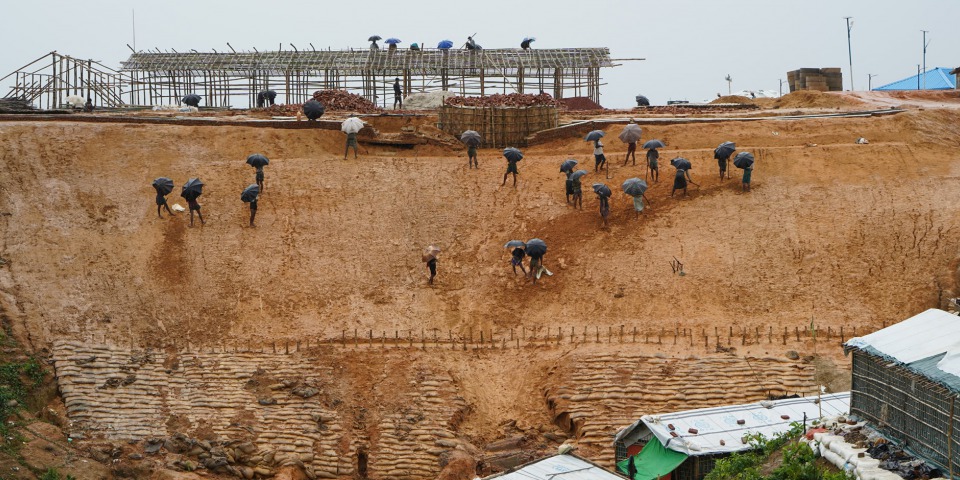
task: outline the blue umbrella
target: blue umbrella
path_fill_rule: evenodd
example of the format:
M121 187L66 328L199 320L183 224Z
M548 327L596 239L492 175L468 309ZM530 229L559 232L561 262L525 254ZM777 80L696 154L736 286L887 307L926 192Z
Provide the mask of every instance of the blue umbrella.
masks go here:
M577 180L590 172L586 170L581 169L574 172L570 175L570 179L573 180Z
M686 159L681 157L676 158L671 160L670 164L679 170L689 170L693 167L690 161Z
M596 141L605 136L605 132L601 130L595 130L590 132L585 136L584 140L587 141Z
M595 183L591 186L597 195L604 197L608 197L612 195L612 192L609 187L602 183Z
M438 43L437 48L440 49L448 49L452 48L454 44L451 40L443 40Z
M622 186L624 193L635 197L638 196L642 196L648 188L648 184L642 179L636 178L630 178L625 180Z
M522 160L523 156L522 152L518 149L513 147L509 147L504 150L503 155L506 159L512 162L516 162Z
M666 146L665 145L661 140L657 139L652 139L644 143L643 148L646 149L650 149L663 148Z
M536 40L536 38L534 37L524 37L521 43L521 48L525 50L529 49L531 47L530 43Z
M735 167L743 169L751 168L755 161L754 155L748 152L741 152L734 158L734 163Z
M560 173L572 173L574 168L578 163L575 159L567 159L561 164L560 169Z
M715 150L715 159L721 159L729 157L736 149L735 143L727 141L720 144Z
M384 41L385 44L397 44L401 43L401 40L393 37L391 37Z

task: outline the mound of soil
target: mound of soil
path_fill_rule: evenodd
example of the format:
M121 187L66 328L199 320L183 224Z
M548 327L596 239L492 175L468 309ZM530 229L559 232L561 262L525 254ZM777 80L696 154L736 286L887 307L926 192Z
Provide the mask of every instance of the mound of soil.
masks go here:
M747 97L736 95L730 95L728 96L722 96L710 102L712 104L754 104L755 102L751 99Z
M373 113L381 111L381 109L365 98L359 95L349 93L345 90L319 90L314 92L313 98L323 104L327 111L348 111L360 113Z
M572 97L558 100L566 110L578 111L601 110L603 107L588 97Z
M790 93L781 97L774 102L772 108L838 108L864 106L863 102L847 96L816 91L808 90L803 90Z

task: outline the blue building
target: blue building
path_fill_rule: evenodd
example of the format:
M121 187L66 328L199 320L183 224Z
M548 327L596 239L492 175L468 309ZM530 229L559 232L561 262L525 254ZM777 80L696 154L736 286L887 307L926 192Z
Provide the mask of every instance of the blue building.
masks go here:
M937 67L895 82L874 88L873 90L885 91L898 90L938 90L957 89L956 78L950 68Z

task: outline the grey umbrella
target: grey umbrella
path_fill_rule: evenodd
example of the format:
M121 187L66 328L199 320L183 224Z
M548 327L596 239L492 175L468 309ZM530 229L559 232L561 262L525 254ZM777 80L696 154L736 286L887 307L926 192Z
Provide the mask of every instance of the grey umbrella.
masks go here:
M593 183L592 187L595 193L603 197L608 197L612 195L612 192L608 186L602 183Z
M727 141L720 144L715 150L715 159L721 159L729 157L736 149L736 146L734 142Z
M661 140L657 139L649 140L643 144L643 149L652 149L663 148L666 146Z
M526 252L528 256L535 257L541 257L545 254L547 250L547 246L544 241L538 238L534 238L526 242Z
M513 147L507 147L503 152L503 156L507 159L512 162L516 162L522 160L523 156L522 152L518 149Z
M570 175L570 179L573 180L577 180L590 172L586 170L581 169L574 172Z
M643 179L635 178L630 178L625 180L622 186L624 193L635 197L643 195L648 188L648 184Z
M256 200L260 192L259 186L256 184L251 184L243 190L240 197L243 202L248 203Z
M469 146L478 147L482 142L482 136L477 131L471 130L467 130L462 133L460 138L462 142Z
M735 167L743 169L751 168L755 161L754 155L748 152L740 152L735 158L733 163Z
M159 177L154 180L152 184L158 192L162 195L166 195L172 192L174 186L174 182L170 178L164 177Z
M561 164L560 169L560 173L572 173L574 169L578 163L577 160L571 159L567 159Z
M198 178L192 178L187 181L182 188L181 195L184 198L189 201L195 200L197 198L202 194L202 188L205 184Z
M627 125L618 137L623 143L634 143L640 140L642 134L642 130L640 126L632 123Z
M252 166L257 168L265 166L269 164L268 158L261 154L257 153L251 155L247 157L246 163Z
M368 38L368 41L374 42L382 39L382 37L378 35L373 35Z
M596 141L605 136L605 132L601 130L595 130L590 132L585 136L584 140L587 141Z
M196 94L189 94L182 98L182 103L183 103L189 106L198 107L202 97Z
M648 98L642 95L638 95L635 97L636 103L637 101L637 106L650 106L650 103Z
M681 157L676 158L671 160L670 163L673 166L678 169L689 170L693 167L690 161L686 159Z
M519 240L511 240L504 245L504 248L525 248L526 246L527 245L523 242Z
M315 99L311 99L304 103L302 108L304 113L309 120L315 120L319 118L324 114L325 110L324 105Z

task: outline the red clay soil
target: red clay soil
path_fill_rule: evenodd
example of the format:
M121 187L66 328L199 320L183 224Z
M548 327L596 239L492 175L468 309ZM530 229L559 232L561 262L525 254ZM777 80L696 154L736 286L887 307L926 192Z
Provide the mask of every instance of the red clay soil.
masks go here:
M575 111L582 111L601 110L603 107L588 97L571 97L569 98L560 99L561 104L566 110Z

